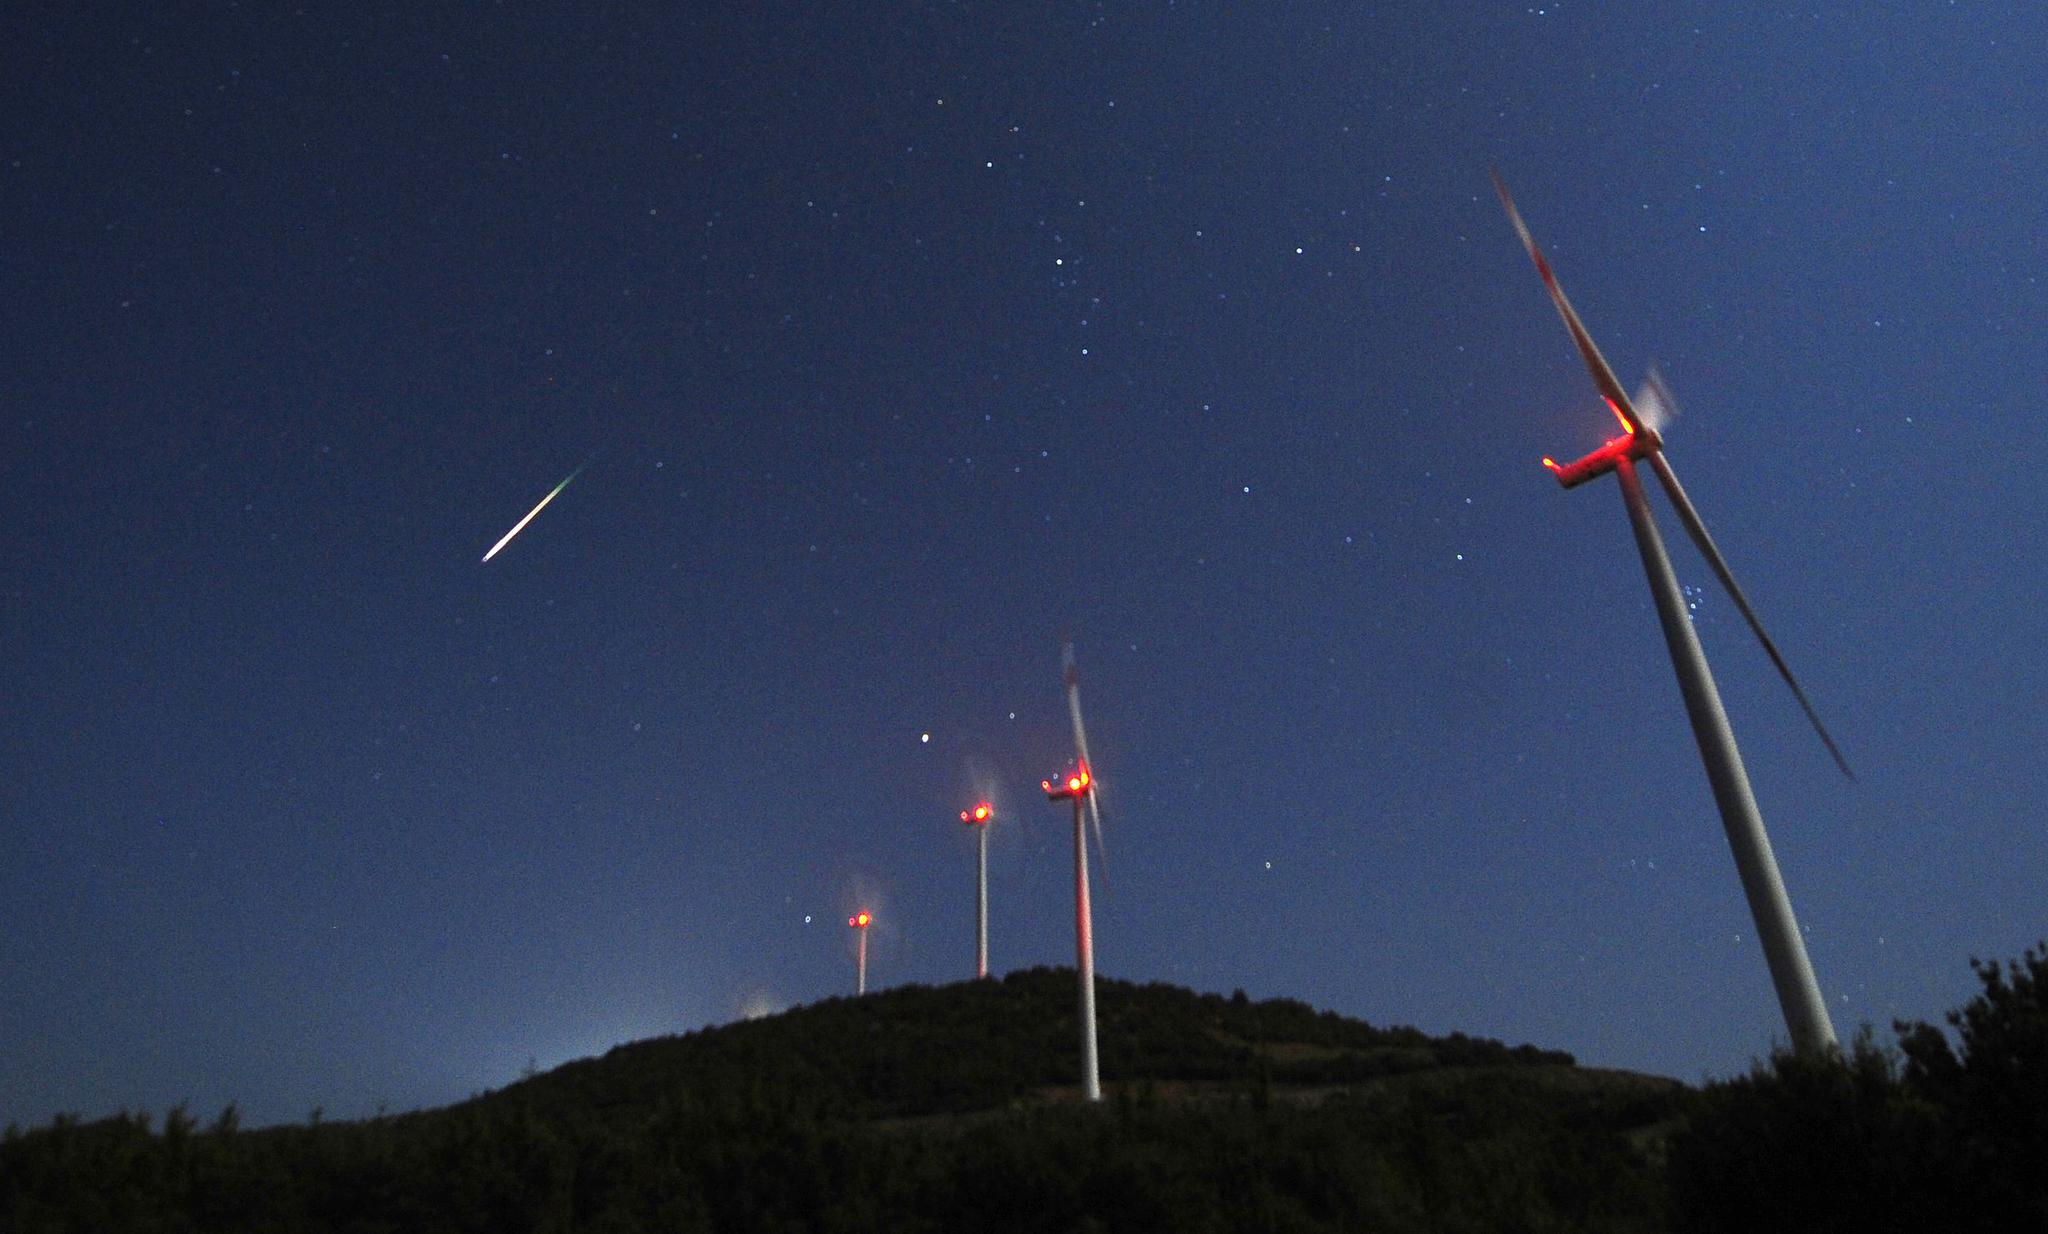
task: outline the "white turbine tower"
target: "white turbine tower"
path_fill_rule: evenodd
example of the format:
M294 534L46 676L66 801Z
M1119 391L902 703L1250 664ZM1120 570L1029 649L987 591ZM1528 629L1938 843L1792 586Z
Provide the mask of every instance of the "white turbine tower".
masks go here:
M1623 434L1573 464L1543 460L1564 487L1570 488L1611 471L1616 473L1688 713L1794 1047L1804 1054L1835 1048L1835 1035L1729 723L1634 465L1639 458L1650 463L1688 531L1770 657L1844 775L1854 779L1848 765L1752 609L1664 455L1658 422L1672 413L1671 401L1654 374L1639 407L1631 402L1568 301L1497 173L1493 175L1495 188L1605 402L1622 425Z

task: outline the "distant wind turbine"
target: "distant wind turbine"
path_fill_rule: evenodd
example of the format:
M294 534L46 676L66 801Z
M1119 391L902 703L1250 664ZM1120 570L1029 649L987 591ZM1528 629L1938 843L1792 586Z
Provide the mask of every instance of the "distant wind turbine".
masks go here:
M1663 453L1660 426L1676 409L1653 369L1645 394L1632 404L1567 299L1497 172L1492 181L1514 228L1528 252L1599 391L1623 432L1583 458L1566 465L1545 457L1544 463L1567 489L1612 471L1616 473L1684 700L1795 1049L1811 1054L1835 1048L1836 1038L1729 723L1634 465L1645 459L1658 476L1682 522L1747 621L1842 773L1853 780L1849 766L1751 607Z
M1098 791L1089 762L1078 697L1078 677L1071 640L1063 642L1063 674L1076 741L1076 769L1059 780L1043 780L1040 785L1051 801L1071 800L1074 818L1076 935L1083 1090L1085 1099L1092 1102L1101 1100L1094 991L1094 965L1086 835L1088 814L1096 818L1098 850L1100 842Z
M1093 975L1092 918L1088 887L1087 852L1084 820L1085 802L1092 794L1093 781L1086 764L1082 763L1077 769L1059 780L1045 780L1040 783L1050 801L1071 800L1073 804L1075 857L1077 966L1079 981L1079 1014L1083 1093L1086 1100L1094 1102L1101 1100L1099 1073Z
M987 868L988 828L992 821L993 806L984 800L970 810L960 812L960 822L973 827L977 833L978 849L976 960L976 978L981 979L988 977L988 891Z
M858 944L857 959L857 996L864 995L867 964L867 944L868 928L871 923L871 914L865 910L861 910L849 919L849 926L857 931Z

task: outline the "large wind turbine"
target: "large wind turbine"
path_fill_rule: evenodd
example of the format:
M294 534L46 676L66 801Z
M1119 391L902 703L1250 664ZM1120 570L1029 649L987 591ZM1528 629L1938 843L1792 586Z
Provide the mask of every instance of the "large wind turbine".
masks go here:
M1663 453L1658 424L1637 412L1567 299L1496 171L1492 181L1513 225L1542 278L1603 399L1620 422L1623 434L1570 465L1542 460L1567 489L1611 471L1616 472L1684 700L1795 1049L1808 1054L1834 1048L1836 1039L1731 729L1634 465L1645 459L1658 476L1682 522L1747 621L1844 775L1854 775L1750 606ZM1653 375L1645 405L1668 406L1669 401Z

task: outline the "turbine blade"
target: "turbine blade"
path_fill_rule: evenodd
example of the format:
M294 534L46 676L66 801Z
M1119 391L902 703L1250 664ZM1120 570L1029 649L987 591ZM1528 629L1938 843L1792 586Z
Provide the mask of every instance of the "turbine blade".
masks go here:
M1097 852L1098 875L1102 885L1103 897L1106 901L1109 897L1109 881L1107 873L1106 849L1104 843L1098 790L1091 781L1088 797L1088 802Z
M1679 408L1654 360L1648 366L1644 382L1635 396L1634 406L1646 426L1660 435L1679 416Z
M1108 893L1107 863L1099 802L1099 790L1095 782L1093 764L1089 757L1078 692L1078 671L1072 639L1064 639L1062 646L1062 673L1067 692L1069 708L1079 761L1091 778L1087 799L1096 845L1105 899Z
M1089 758L1078 692L1078 673L1072 641L1063 643L1062 658L1062 670L1078 757L1083 764L1088 764Z
M1648 457L1687 530L1731 597L1804 711L1810 723L1845 777L1854 782L1856 777L1776 646L1763 627L1662 452L1650 451Z
M1520 215L1504 182L1497 169L1489 169L1493 184L1514 228L1543 280L1553 302L1572 337L1601 395L1627 423L1632 432L1647 427L1638 416L1628 396L1577 315L1554 275L1546 259Z

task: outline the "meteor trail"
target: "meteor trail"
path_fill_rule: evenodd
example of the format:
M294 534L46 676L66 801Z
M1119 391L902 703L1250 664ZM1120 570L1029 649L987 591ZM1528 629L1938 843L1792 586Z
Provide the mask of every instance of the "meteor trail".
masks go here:
M580 465L543 498L534 508L521 519L480 559L486 563L490 560L512 539L532 521L534 517L577 477L588 465L587 459L584 464Z

